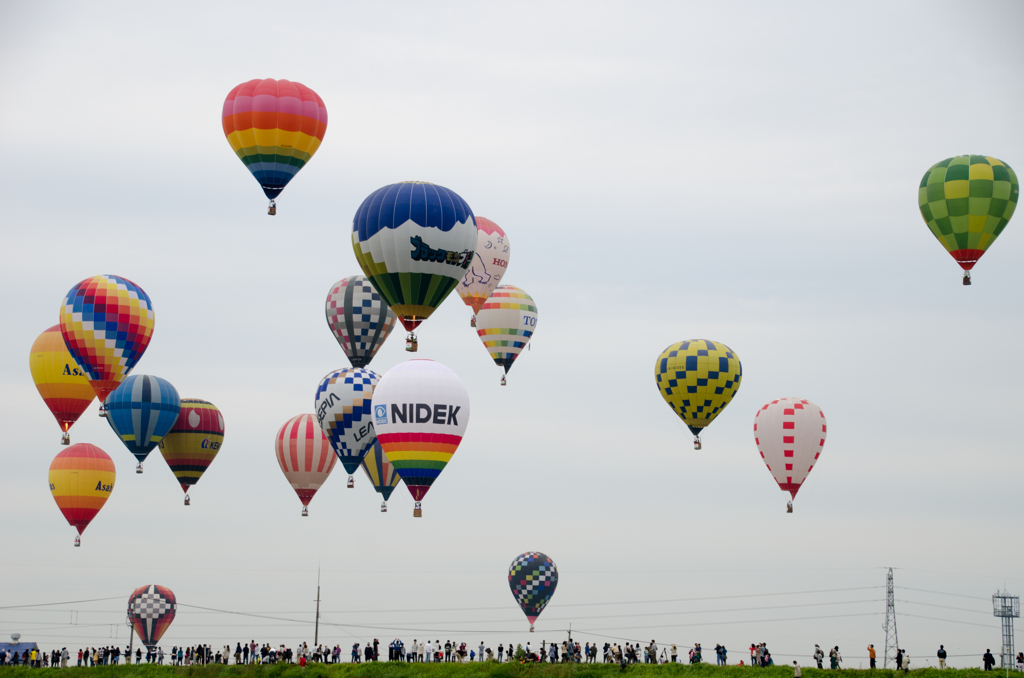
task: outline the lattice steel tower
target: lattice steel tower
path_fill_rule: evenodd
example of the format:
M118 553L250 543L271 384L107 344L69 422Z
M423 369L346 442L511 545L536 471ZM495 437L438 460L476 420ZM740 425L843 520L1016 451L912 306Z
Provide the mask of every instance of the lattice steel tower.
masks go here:
M1004 591L993 595L994 616L1002 619L1002 643L1001 668L1011 668L1015 665L1013 619L1020 616L1020 604L1019 597L1010 595Z
M898 643L894 599L893 569L889 567L887 577L887 604L885 624L883 628L886 636L885 645L883 668L888 668L891 660L895 663L895 659L898 648Z

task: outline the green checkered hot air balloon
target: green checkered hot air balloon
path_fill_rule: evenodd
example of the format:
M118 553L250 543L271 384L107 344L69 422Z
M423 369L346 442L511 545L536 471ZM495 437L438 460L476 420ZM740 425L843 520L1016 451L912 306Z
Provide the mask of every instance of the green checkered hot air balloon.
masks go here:
M964 155L947 159L934 165L925 174L919 187L919 205L922 216L933 234L964 270L964 285L970 285L970 271L1003 230L1013 214L1018 200L1019 186L1017 177L1009 166L996 158L977 155Z

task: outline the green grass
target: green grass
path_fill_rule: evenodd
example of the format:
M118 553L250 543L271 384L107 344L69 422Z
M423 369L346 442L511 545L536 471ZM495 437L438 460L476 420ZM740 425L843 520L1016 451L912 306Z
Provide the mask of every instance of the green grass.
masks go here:
M680 678L793 678L792 668L784 666L765 668L704 665L633 665L622 670L616 665L498 664L494 662L455 664L378 662L365 664L308 665L304 670L296 665L278 664L235 666L218 665L179 667L144 665L74 668L69 673L78 678L614 678L623 674L633 678L675 677ZM999 672L986 673L979 669L948 669L941 672L931 667L910 671L917 678L998 678ZM893 670L868 670L851 669L841 671L848 678L901 678L901 673ZM38 669L19 668L0 668L0 678L31 678L38 678ZM803 678L830 678L835 672L810 668L802 668Z

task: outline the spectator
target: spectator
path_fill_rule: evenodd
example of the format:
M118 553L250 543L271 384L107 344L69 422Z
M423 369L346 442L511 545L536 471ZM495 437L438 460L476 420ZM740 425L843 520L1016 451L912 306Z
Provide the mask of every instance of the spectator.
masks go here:
M939 664L939 669L945 669L945 666L947 654L945 650L943 645L940 644L940 647L937 653L938 660Z

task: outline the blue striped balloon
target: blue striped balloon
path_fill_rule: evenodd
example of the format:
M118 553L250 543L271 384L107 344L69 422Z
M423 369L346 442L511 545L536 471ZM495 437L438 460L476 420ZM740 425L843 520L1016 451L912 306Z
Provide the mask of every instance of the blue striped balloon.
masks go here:
M180 400L178 392L168 381L152 375L133 375L124 379L120 386L109 394L104 403L107 409L107 421L126 447L141 463L171 429L179 416Z

